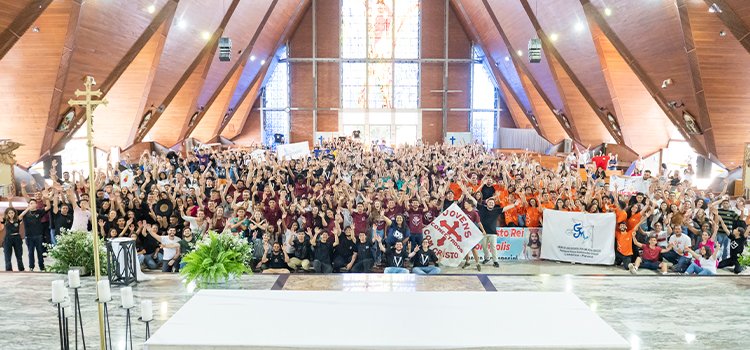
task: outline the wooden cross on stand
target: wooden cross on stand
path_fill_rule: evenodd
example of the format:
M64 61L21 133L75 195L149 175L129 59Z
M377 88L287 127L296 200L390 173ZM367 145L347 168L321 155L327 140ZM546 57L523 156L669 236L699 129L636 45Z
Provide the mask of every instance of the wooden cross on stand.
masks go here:
M84 106L86 109L85 119L86 118L87 137L89 172L89 187L90 191L96 188L95 180L94 151L92 120L92 115L94 107L101 104L107 105L108 101L104 99L93 100L92 97L100 98L102 94L101 90L92 90L92 87L97 84L92 76L86 76L84 83L85 91L77 90L74 93L76 97L84 96L85 100L76 100L72 99L67 102L71 106ZM98 282L100 279L99 236L98 231L96 205L96 196L89 192L89 205L92 222L93 249L95 280ZM105 330L102 304L98 302L98 308L100 339L100 348L105 349ZM97 282L97 292L98 294L98 283Z

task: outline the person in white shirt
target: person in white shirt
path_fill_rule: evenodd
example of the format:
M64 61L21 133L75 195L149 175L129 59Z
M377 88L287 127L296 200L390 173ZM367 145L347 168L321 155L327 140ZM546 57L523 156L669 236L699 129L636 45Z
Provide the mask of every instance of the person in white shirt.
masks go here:
M700 249L700 255L689 247L687 247L687 252L700 262L700 267L693 261L684 274L690 275L694 274L699 275L715 275L717 271L717 252L721 250L718 244L713 251L709 246L702 246Z
M161 243L163 264L162 268L162 272L179 272L180 252L180 247L179 243L181 239L176 236L176 228L170 227L167 231L167 235L158 236L154 231L149 230L148 233L155 239Z
M88 226L91 219L91 213L89 209L89 200L83 199L79 202L76 201L73 192L72 188L67 192L68 200L73 206L73 220L71 228L72 231L81 231L85 232L89 231Z
M674 224L673 226L667 224L667 233L671 235L668 242L673 248L672 250L662 255L664 259L674 264L673 268L675 272L681 273L685 271L691 262L691 258L687 250L691 245L691 240L687 235L683 234L683 230L682 226L678 224Z

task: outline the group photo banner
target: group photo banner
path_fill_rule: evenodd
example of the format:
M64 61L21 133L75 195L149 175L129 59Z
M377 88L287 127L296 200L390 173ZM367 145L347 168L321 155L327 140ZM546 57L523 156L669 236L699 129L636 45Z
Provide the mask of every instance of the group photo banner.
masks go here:
M541 255L542 259L578 263L612 265L615 259L614 244L615 239L614 235L616 222L615 213L593 214L582 212L568 212L549 209L544 211L543 233Z
M500 227L496 229L497 238L495 243L498 259L503 260L541 260L541 244L542 228L510 227ZM478 255L480 259L484 258L481 242L474 247L478 250Z
M424 239L430 243L430 248L433 249L438 257L442 257L441 265L452 267L457 267L466 255L472 251L470 250L482 240L483 234L458 205L454 203L444 211L431 222L424 227L423 231Z
M609 187L610 191L614 192L616 187L619 194L631 195L639 192L642 193L649 193L649 188L651 183L650 180L645 180L640 176L633 176L612 175L610 178Z

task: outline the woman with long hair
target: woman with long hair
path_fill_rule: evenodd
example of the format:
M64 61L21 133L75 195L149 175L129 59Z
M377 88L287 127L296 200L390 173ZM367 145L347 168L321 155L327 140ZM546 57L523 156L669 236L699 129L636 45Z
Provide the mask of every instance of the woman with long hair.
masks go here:
M1 222L5 232L5 236L3 242L5 262L5 271L12 271L11 259L13 254L15 254L18 271L25 271L24 265L22 260L23 256L22 240L20 234L20 221L17 210L11 207L11 208L6 209Z

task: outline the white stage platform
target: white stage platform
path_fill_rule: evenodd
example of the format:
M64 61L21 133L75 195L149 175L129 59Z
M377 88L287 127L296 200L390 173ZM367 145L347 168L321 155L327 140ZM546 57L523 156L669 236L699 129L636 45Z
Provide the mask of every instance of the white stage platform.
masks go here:
M200 349L435 349L629 349L629 343L617 333L573 294L545 292L374 292L296 291L202 290L194 296L146 342L145 350Z

